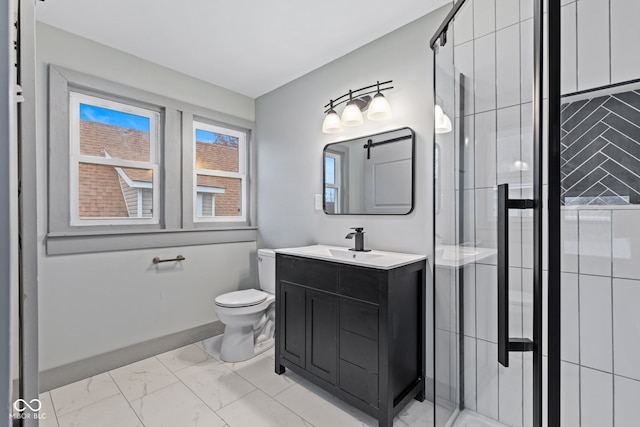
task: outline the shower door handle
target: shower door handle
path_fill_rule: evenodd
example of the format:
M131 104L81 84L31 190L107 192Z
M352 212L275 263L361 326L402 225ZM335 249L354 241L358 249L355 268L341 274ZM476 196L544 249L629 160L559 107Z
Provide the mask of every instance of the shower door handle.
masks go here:
M509 338L509 226L509 209L532 209L534 206L534 201L530 199L509 199L509 188L508 184L498 185L498 217L497 244L498 260L497 264L498 276L498 362L507 368L509 365L509 352L514 351L521 352L533 350L533 342L526 338Z

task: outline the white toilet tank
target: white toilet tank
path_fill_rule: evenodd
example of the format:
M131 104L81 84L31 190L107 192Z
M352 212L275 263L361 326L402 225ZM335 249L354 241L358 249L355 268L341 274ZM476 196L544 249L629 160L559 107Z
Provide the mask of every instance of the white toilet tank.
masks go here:
M275 251L271 249L258 249L258 273L260 289L271 294L275 294Z

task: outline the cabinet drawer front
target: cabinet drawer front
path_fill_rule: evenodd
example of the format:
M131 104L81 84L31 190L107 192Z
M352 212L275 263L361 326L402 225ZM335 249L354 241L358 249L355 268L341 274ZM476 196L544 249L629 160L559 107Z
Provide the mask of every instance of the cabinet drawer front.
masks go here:
M375 303L379 303L379 278L381 273L378 270L348 266L340 266L340 294L356 298Z
M338 272L338 267L330 263L302 258L283 255L278 255L277 272L279 279L317 289L333 292L337 292Z
M365 369L370 372L378 373L378 344L377 340L373 340L341 329L340 334L340 359L351 363Z
M345 391L371 405L378 408L378 375L361 368L341 359L340 364L340 388Z
M340 328L363 336L378 341L378 307L370 304L345 298L341 298L340 305Z

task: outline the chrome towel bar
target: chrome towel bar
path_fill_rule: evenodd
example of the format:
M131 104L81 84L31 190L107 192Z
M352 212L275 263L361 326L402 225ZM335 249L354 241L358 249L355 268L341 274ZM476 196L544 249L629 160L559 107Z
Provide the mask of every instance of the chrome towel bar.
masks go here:
M161 259L158 257L154 257L152 261L154 265L155 264L167 262L176 261L183 261L187 258L183 257L185 256L179 255L178 256L172 259Z

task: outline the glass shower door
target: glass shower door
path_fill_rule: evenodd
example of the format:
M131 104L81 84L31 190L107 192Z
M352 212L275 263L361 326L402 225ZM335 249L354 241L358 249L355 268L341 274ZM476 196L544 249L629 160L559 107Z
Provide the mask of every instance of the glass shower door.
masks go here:
M435 55L435 113L434 192L435 266L434 270L435 330L435 390L437 426L495 425L534 426L541 416L541 410L534 411L534 400L540 408L540 393L542 373L541 346L534 354L534 311L538 322L537 333L541 334L542 294L541 242L533 237L540 232L540 213L533 208L541 193L540 170L536 171L535 152L540 146L541 129L534 129L534 115L542 101L539 78L535 78L535 28L541 28L542 8L534 20L534 8L539 2L467 0L455 3L451 18L433 44Z
M640 236L638 224L640 220L640 62L635 54L640 38L636 19L640 14L640 3L636 0L617 0L610 2L577 1L560 5L550 2L549 27L550 40L561 40L561 46L550 44L549 98L550 148L549 183L550 218L549 295L549 325L561 324L560 328L549 328L549 414L555 416L562 427L593 426L629 427L638 425L638 404L640 400L640 309Z

